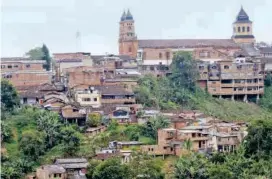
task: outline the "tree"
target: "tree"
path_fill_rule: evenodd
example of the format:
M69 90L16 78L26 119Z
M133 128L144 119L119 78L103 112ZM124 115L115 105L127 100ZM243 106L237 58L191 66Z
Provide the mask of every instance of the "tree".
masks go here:
M68 126L61 129L61 133L63 146L63 150L66 155L71 156L75 155L78 150L79 150L80 142L80 136L78 132L71 126Z
M130 173L130 171L127 165L122 165L120 159L116 158L111 158L101 163L96 167L94 172L93 175L93 179L127 179L131 178Z
M158 115L160 116L153 117L148 121L145 123L142 129L142 134L147 137L151 137L156 140L157 138L157 134L159 129L167 128L170 124L170 121L162 116Z
M203 155L194 153L190 153L187 155L181 156L177 162L175 166L175 178L180 179L208 179L206 170L208 163L208 161Z
M272 86L272 73L268 73L265 78L264 83L266 87Z
M22 136L19 142L19 147L23 154L27 156L29 158L35 161L36 159L37 161L38 157L44 153L45 146L44 141L44 134L37 131L32 131L32 130L30 131L24 131L22 134Z
M26 55L27 56L33 60L42 60L42 59L44 55L44 53L41 47L36 47L32 49L27 52Z
M48 148L50 148L54 146L60 138L60 130L61 124L59 120L59 115L56 113L55 112L41 111L39 117L37 121L37 125L38 129L44 131L45 135L46 143Z
M264 158L268 157L272 155L272 122L269 120L258 120L251 123L251 124L248 128L248 134L245 138L244 140L245 142L245 152L246 156L249 156L254 155L258 158Z
M196 85L196 82L199 76L199 73L197 67L197 62L192 58L192 54L188 52L178 52L178 53L174 55L173 61L170 67L172 71L172 75L170 75L170 79L173 83L174 87L180 89L185 88L190 90L194 90Z
M135 126L132 125L128 126L124 131L124 133L127 137L128 135L129 140L134 141L138 141L138 138L139 140L141 130L139 126Z
M92 160L88 163L86 177L89 179L93 179L93 176L95 169L101 162L97 160Z
M12 111L14 108L15 107L19 105L19 98L18 94L16 90L10 82L6 80L1 79L1 110L6 111Z
M272 99L271 101L272 97L272 86L267 86L269 87L265 87L265 92L261 99L260 98L260 103L259 103L261 107L262 107L272 112Z
M146 179L151 179L149 178L156 179L163 179L164 177L164 173L162 173L161 168L162 167L158 164L157 163L154 158L151 157L146 154L138 153L133 153L132 161L130 161L128 165L131 170L131 172L132 178L136 178L140 176L142 176L139 178Z
M46 45L44 44L43 43L42 47L36 47L30 50L26 53L27 56L33 60L44 60L46 62L44 66L45 69L49 71L51 67L51 59L49 51Z
M1 134L1 140L4 142L8 142L12 137L12 133L10 125L5 122L6 121L0 121L1 123L1 132L0 130Z
M49 51L46 45L44 43L41 49L41 50L43 53L42 60L46 61L46 64L44 66L47 71L49 71L51 67L51 59Z
M91 113L88 115L87 124L89 127L96 127L100 125L101 124L101 120L102 118L101 114L97 113Z
M233 174L226 166L222 164L223 165L214 165L216 164L212 165L208 168L207 173L209 179L218 179L223 178L234 179L234 175Z
M192 145L193 145L191 140L189 139L187 139L185 140L183 145L185 149L191 151L192 149Z

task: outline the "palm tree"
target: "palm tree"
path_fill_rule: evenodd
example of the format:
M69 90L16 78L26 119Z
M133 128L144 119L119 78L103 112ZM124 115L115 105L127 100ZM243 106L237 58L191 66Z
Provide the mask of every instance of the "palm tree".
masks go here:
M192 141L190 139L186 139L183 144L183 145L186 150L191 151L192 149Z

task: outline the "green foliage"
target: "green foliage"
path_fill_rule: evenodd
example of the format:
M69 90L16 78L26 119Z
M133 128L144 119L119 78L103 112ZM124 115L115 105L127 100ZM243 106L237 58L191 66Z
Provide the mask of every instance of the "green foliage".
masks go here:
M42 53L43 57L42 55L42 60L46 61L46 64L44 65L45 69L49 71L51 67L51 59L49 51L46 45L44 44L43 44L41 49Z
M202 155L193 153L189 153L191 154L180 157L175 167L175 178L182 179L187 179L191 178L198 179L204 179L208 178L207 175L206 168L208 164L208 160Z
M43 43L42 47L36 47L30 50L25 54L33 60L42 60L46 61L46 65L45 63L44 67L46 70L50 70L51 66L51 59L49 51L46 45L44 44Z
M101 161L95 160L91 160L88 165L87 167L87 171L86 176L88 179L93 179L93 175L96 167L101 163Z
M22 134L22 136L19 142L19 145L20 151L30 159L34 160L35 161L38 157L44 153L45 146L44 141L44 134L37 131L24 131Z
M194 90L194 89L196 86L196 82L199 76L199 73L197 67L197 62L192 58L192 54L188 52L179 52L174 55L174 57L172 63L170 67L172 72L172 75L169 76L170 80L173 84L174 87L179 89L186 88L184 89Z
M80 134L72 127L74 126L66 126L68 127L64 127L61 129L62 141L63 145L63 149L64 153L68 156L72 156L76 154L76 153L79 149L80 143Z
M272 86L272 73L268 73L265 78L264 83L266 87L268 87Z
M44 54L41 47L36 47L30 50L26 53L27 56L34 60L42 60L42 59L44 55Z
M41 111L39 117L37 121L37 125L38 129L44 131L45 135L46 143L47 147L50 148L57 144L61 136L60 135L60 128L62 124L60 122L59 116L57 113L45 111Z
M150 119L150 120L146 122L142 128L142 134L147 137L150 137L156 140L157 138L157 134L159 129L166 128L170 125L170 121L162 116L156 116L158 117L154 117Z
M191 140L190 139L186 139L183 144L184 148L187 150L191 151L192 150L192 146L193 144Z
M111 158L101 163L96 167L94 172L93 175L93 179L104 179L108 178L113 179L126 179L131 178L130 176L130 172L128 166L124 165L123 166L118 158Z
M1 120L0 122L1 124L1 139L2 141L0 142L9 142L11 140L12 136L12 131L10 125L4 121Z
M14 108L15 107L19 105L19 98L18 94L16 90L9 81L1 79L1 112L8 111L12 111Z
M260 100L260 106L261 106L266 109L270 111L271 113L272 111L272 99L271 101L272 97L272 87L271 85L266 87L265 88L265 92L261 99Z
M101 124L101 120L102 118L101 114L97 113L92 113L88 115L87 124L89 127L96 127L100 125Z
M272 155L272 122L269 120L258 120L253 122L252 122L250 126L248 128L248 134L245 139L245 145L246 155L249 156L254 155L258 158L266 158Z
M129 140L134 141L138 141L140 136L141 128L137 125L132 125L128 126L124 131L124 133L127 137L128 135Z
M154 179L162 179L164 178L164 174L161 169L162 169L160 165L156 160L157 159L152 158L149 156L145 154L138 153L134 153L133 155L133 159L132 160L128 165L131 171L131 177L133 178L137 178L137 177L145 179L151 178Z
M111 119L111 120L109 124L107 129L110 131L118 130L117 129L118 125L119 125L117 121L115 119Z

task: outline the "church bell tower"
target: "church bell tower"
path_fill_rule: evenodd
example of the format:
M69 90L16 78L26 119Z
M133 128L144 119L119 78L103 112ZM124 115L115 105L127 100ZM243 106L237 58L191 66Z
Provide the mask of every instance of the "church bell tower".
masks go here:
M137 37L135 33L134 20L132 15L130 11L129 10L126 12L124 11L121 17L119 25L119 55L128 55L133 58L136 58L137 54L138 44Z
M240 10L240 11L237 16L235 21L233 24L233 33L232 38L236 43L241 44L246 44L255 43L255 38L253 34L252 27L252 21L250 21L249 17L243 8L242 6Z

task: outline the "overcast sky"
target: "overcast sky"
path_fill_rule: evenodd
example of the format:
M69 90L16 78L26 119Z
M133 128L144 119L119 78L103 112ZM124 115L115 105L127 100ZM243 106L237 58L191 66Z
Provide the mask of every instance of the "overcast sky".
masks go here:
M118 53L118 23L124 9L130 9L135 21L136 32L139 39L163 39L172 38L176 39L189 38L230 38L232 34L232 24L242 4L253 23L253 33L258 41L263 41L272 42L272 0L2 0L1 9L2 9L1 22L1 56L21 56L27 51L36 46L40 46L43 42L48 46L51 53L60 52L66 52L85 51L93 54ZM80 30L81 40L76 40L76 32Z

